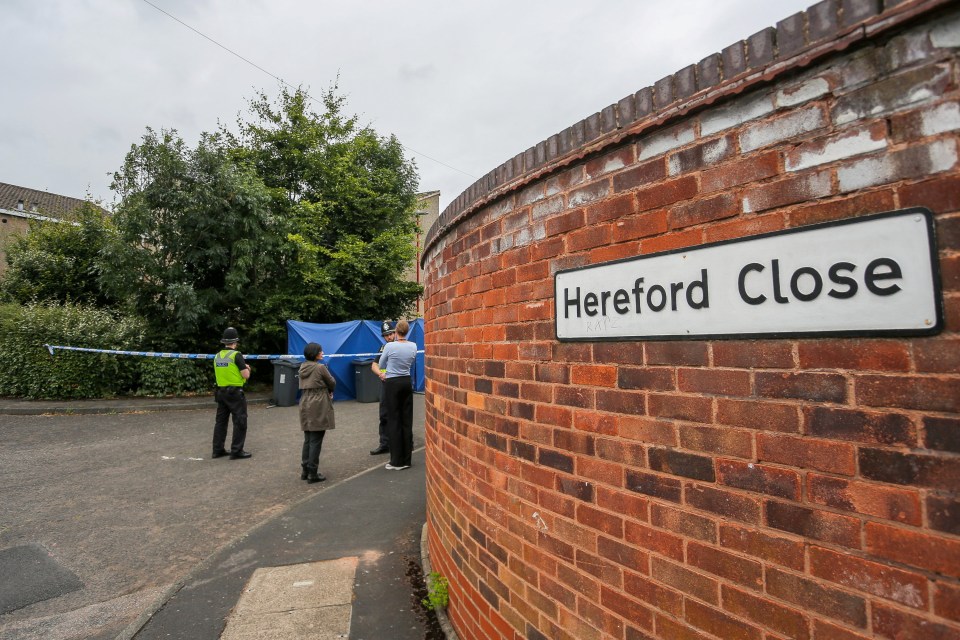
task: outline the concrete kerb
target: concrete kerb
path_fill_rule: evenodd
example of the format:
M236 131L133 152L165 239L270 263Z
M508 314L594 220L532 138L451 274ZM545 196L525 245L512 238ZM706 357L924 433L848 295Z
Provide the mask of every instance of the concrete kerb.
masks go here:
M35 415L100 415L180 410L194 410L200 407L216 405L212 395L180 398L129 398L81 401L36 401L5 398L0 398L0 415L30 416ZM273 403L272 394L261 394L247 394L247 403L256 405Z
M252 533L268 525L284 515L292 509L315 498L319 495L335 487L382 468L383 463L378 463L369 468L344 479L326 486L314 493L305 496L286 505L277 513L259 523L245 532L238 535L223 545L198 564L187 574L164 591L160 596L117 636L115 640L131 640L146 624L173 596L198 575L209 569L217 557L223 552L237 545ZM425 447L418 447L415 452L421 451ZM451 636L456 640L456 635Z
M432 581L430 577L432 570L429 557L429 547L428 543L429 527L429 521L423 524L421 536L421 561L424 578L428 591L432 586ZM446 608L435 608L434 612L447 640L459 640L458 636L446 614Z

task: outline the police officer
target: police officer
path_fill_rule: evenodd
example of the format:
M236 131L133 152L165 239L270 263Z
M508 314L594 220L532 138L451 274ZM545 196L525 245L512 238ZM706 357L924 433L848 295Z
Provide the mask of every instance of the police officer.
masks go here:
M236 349L239 341L239 336L236 328L228 327L224 332L221 342L225 348L217 353L214 362L217 387L216 393L217 411L213 439L212 459L229 454L231 460L251 458L252 454L243 449L247 428L247 406L243 387L251 372L241 353ZM225 449L228 419L232 416L233 425L232 443L229 452Z
M370 451L370 455L379 455L389 453L389 442L386 428L387 424L387 414L383 391L381 386L380 402L379 409L379 443L378 447ZM384 321L381 326L382 337L387 342L379 348L378 354L382 354L383 350L387 343L392 342L396 336L396 322ZM380 377L380 369L378 365L379 356L371 365L371 369L378 378Z

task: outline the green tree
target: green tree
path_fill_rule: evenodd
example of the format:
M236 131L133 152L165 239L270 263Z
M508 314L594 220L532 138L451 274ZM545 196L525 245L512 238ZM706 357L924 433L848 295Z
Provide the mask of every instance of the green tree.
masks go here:
M410 309L422 288L403 277L414 256L418 180L415 166L404 157L403 148L395 137L381 137L369 127L360 127L356 117L343 115L345 100L333 87L322 95L323 114L311 109L312 98L302 90L282 91L275 105L263 93L250 103L251 122L241 123L240 135L234 138L235 156L251 163L270 190L276 215L286 223L285 244L278 255L283 267L265 300L264 312L259 318L261 334L283 329L275 321L281 317L313 322L337 322L361 318L398 317Z
M239 120L239 131L204 134L195 148L189 148L174 130L148 131L131 149L112 183L121 200L113 219L115 229L100 253L101 281L106 292L131 306L127 311L148 320L156 348L194 349L209 346L211 336L230 323L243 332L245 348L275 352L285 348L285 320L335 322L361 318L396 317L407 311L420 293L419 285L405 281L404 272L414 255L417 174L396 138L380 136L343 113L344 101L332 88L322 95L323 113L311 110L312 98L303 91L282 91L276 105L261 93L250 103L249 121Z
M7 299L24 304L35 301L64 303L72 302L103 307L114 306L115 300L102 290L99 281L99 254L111 228L110 218L101 208L87 201L75 210L70 218L61 221L45 220L31 220L28 233L14 239L7 251L8 268L0 285L0 290Z
M150 321L153 344L158 348L192 349L207 346L216 333L229 323L242 328L253 324L260 309L257 299L271 277L274 264L271 256L279 228L271 211L269 193L251 166L233 157L220 134L204 134L195 149L190 149L173 129L158 133L148 128L139 145L133 145L121 170L115 173L112 187L122 198L113 219L116 230L102 251L102 282L111 295L128 302L134 313Z

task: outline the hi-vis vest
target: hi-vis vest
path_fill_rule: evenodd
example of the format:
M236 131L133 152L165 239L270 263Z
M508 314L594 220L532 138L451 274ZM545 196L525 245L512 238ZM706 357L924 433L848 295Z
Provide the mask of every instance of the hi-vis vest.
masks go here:
M217 354L214 361L215 367L216 382L219 387L228 387L233 386L242 387L245 382L235 362L238 352L234 350L223 350Z

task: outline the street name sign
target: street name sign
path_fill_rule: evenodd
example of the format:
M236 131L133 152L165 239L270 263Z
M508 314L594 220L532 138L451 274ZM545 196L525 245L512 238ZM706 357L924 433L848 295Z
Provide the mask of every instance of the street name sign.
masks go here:
M555 280L556 337L562 341L638 340L875 335L930 335L942 330L942 302L932 213L924 208L913 208L797 228L556 272Z

